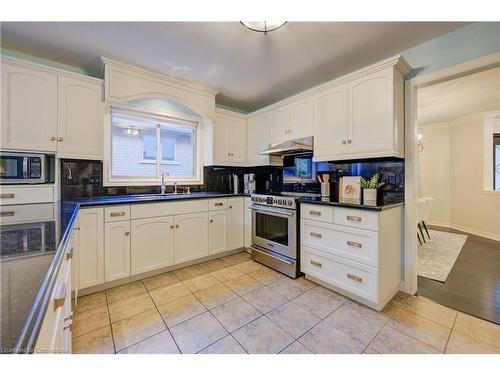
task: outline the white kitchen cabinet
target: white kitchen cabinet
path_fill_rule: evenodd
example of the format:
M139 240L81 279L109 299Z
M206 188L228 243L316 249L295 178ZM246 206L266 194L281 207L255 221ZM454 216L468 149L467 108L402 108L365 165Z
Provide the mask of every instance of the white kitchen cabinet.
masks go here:
M244 200L244 245L247 249L251 246L252 242L252 210L249 208L252 203L250 197L245 197Z
M268 111L248 119L247 128L247 165L251 166L268 165L282 165L282 158L271 157L268 155L260 155L259 153L269 148L271 141L271 130L272 112Z
M399 58L390 61L381 67L375 66L366 71L356 73L337 84L331 84L315 95L314 114L314 161L328 161L380 157L404 157L404 76L410 69L404 60Z
M79 277L78 268L79 246L79 235L80 229L78 216L74 222L73 229L70 239L70 244L73 249L72 268L72 279L71 283L72 287L72 291L74 294L75 300L75 304L78 297L79 285L78 279Z
M174 216L159 217L133 220L131 222L131 275L135 275L169 266L174 263Z
M1 149L40 151L56 152L57 148L57 75L49 72L34 68L29 68L22 65L12 64L2 61L2 93L1 98L2 106Z
M231 113L227 111L217 110L213 130L213 140L212 144L213 150L213 165L241 165L245 163L246 159L246 119L240 115Z
M308 97L301 99L277 108L272 111L271 143L279 143L290 140L313 136L313 96L308 96Z
M228 250L244 247L244 198L241 197L237 198L232 198L228 199Z
M209 253L210 255L226 251L227 249L227 243L228 221L228 214L227 210L220 210L218 211L213 211L209 213Z
M131 272L130 263L131 242L130 238L131 228L130 220L125 221L109 222L105 223L105 228L104 232L105 244L104 250L105 256L105 282L121 279L130 276Z
M206 256L208 256L209 250L208 212L195 213L175 216L174 222L175 226L175 264L178 264Z
M104 227L103 212L103 208L85 208L80 210L78 219L79 221L79 238L78 261L78 284L80 289L102 284L104 281L104 238L103 233Z
M86 78L81 79L70 77L60 76L58 82L58 156L68 158L83 158L102 159L103 151L103 127L104 117L102 95L103 97L103 88L102 83L98 80Z
M325 158L330 160L334 160L339 157L341 158L347 154L347 131L348 127L347 120L347 84L342 84L328 89L316 95L314 99L314 158Z

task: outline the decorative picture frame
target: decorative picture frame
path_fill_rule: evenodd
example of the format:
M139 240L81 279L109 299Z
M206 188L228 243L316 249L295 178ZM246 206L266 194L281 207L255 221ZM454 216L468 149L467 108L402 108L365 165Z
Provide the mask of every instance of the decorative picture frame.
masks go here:
M349 199L354 199L359 200L361 197L361 188L360 184L361 176L344 176L340 182L339 191L339 199L344 200Z

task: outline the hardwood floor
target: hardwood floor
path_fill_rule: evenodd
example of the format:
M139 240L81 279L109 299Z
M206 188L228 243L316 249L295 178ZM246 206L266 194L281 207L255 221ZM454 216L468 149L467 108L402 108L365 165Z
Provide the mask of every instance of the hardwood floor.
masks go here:
M451 308L500 324L500 242L447 228L433 227L433 229L449 232L467 234L468 238L453 267L445 283L418 276L418 294Z

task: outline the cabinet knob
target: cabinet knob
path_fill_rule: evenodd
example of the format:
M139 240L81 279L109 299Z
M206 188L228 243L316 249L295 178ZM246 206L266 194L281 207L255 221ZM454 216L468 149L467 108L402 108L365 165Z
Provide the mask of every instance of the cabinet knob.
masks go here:
M351 144L352 142L351 138L350 140L349 138L347 141L348 144Z
M61 142L65 139L63 137L59 137L58 140L60 142Z
M210 223L213 223L213 219L210 219Z
M179 228L179 224L178 224L174 226L176 227L174 228Z
M344 139L342 142L343 145L346 145L347 143L346 139L345 141Z
M127 231L125 233L126 236L130 235L130 233L131 232Z
M48 139L50 139L50 141L56 141L56 137L54 136L52 136Z
M172 225L171 224L170 229L174 229L174 225Z
M231 154L229 153L226 155L231 156Z
M229 209L232 209L232 206L229 206Z

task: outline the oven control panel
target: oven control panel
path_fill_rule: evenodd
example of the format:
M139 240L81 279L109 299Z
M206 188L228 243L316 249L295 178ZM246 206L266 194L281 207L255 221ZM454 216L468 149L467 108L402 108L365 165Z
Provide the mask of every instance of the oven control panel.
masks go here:
M296 209L296 200L294 197L272 196L256 194L251 195L251 201L258 204L269 206L273 206L291 209Z

